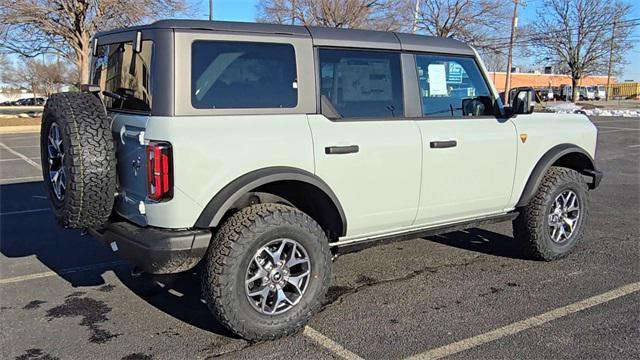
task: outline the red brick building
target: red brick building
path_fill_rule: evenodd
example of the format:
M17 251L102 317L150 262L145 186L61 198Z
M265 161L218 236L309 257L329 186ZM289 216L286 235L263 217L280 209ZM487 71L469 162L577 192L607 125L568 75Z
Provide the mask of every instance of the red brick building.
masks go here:
M536 88L543 88L551 86L571 85L571 78L569 75L547 74L525 73L511 73L511 88L530 86ZM489 80L493 82L497 90L500 92L504 91L506 76L506 72L488 72ZM607 85L607 76L588 76L580 80L579 86ZM615 81L613 77L610 82L615 83Z

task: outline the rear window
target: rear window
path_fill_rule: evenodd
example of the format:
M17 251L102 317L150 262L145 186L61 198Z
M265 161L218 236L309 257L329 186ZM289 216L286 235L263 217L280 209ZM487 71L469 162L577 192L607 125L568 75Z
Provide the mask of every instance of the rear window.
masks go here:
M195 41L192 46L191 89L191 100L193 108L202 109L266 108L292 108L296 106L298 97L294 46L287 44L214 41Z
M118 110L142 112L149 112L151 108L151 97L150 70L153 45L151 41L145 40L139 53L134 53L132 42L119 43L102 45L97 48L97 54L93 57L92 70L92 84L99 86L101 90L117 94L120 98L104 96L104 101L108 110Z

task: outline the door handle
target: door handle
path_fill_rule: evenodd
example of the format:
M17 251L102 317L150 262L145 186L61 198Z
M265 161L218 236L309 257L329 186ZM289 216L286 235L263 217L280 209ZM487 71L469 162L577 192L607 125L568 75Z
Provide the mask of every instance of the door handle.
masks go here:
M350 145L348 146L331 146L325 147L325 154L344 154L355 153L359 152L359 146L357 145Z
M435 149L443 148L447 148L456 147L457 145L457 141L455 140L450 140L446 141L431 141L430 144L430 148L437 148Z

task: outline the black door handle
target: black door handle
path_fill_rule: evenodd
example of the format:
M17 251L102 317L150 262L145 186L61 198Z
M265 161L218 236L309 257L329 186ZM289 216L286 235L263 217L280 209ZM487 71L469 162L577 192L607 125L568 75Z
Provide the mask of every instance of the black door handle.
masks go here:
M457 145L457 141L455 140L449 140L447 141L431 141L430 144L430 148L447 148L456 147Z
M328 154L344 154L355 153L359 152L359 146L357 145L351 145L347 146L331 146L325 147L325 153Z

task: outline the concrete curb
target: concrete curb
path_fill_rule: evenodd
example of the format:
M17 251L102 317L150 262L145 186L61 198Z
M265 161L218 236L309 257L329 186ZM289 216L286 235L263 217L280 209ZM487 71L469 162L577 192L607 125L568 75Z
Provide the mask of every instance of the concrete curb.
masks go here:
M36 133L40 132L41 125L23 125L21 126L8 126L0 127L0 134L25 133Z

